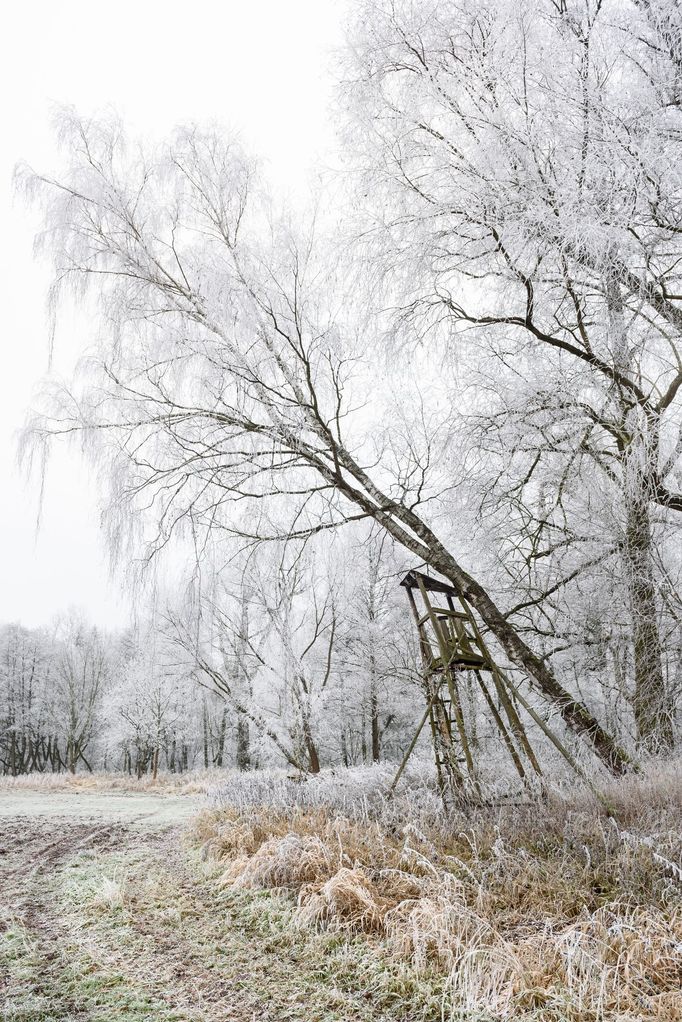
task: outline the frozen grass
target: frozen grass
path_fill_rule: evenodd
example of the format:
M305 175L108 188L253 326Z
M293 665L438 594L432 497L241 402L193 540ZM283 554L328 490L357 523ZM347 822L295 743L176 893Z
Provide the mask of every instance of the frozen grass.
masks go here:
M275 889L287 891L295 900L294 926L352 935L371 934L387 960L399 962L412 974L439 975L449 1018L541 1020L545 1022L618 1022L682 1018L682 788L679 762L652 764L640 775L609 783L605 791L611 812L586 789L554 790L532 805L487 806L445 814L427 775L417 767L407 778L396 800L386 798L388 772L382 769L327 774L300 782L278 773L234 777L211 793L214 808L197 817L191 835L205 856L223 866L219 882L223 890Z
M403 826L406 820L416 826L433 827L443 821L443 803L436 786L435 770L431 759L421 760L413 757L402 776L394 794L388 793L396 772L396 764L381 764L369 767L340 768L325 770L316 776L298 774L282 769L276 769L247 772L230 771L208 786L209 799L214 806L247 810L253 807L269 807L275 810L304 809L323 809L359 821L378 821L386 827ZM495 774L495 781L482 780L485 799L495 806L534 802L541 793L539 784L531 795L521 789L517 778L500 758L490 772ZM576 777L561 766L545 782L546 789L560 800L566 792L575 791Z
M51 820L24 820L21 836L9 822L0 831L0 842L8 853L0 858L0 1017L8 1022L175 1022L252 1022L257 1019L287 1022L439 1022L440 999L429 976L408 975L398 962L384 962L364 935L349 939L340 932L298 928L295 919L296 907L288 896L272 891L216 890L215 879L223 865L183 853L177 833L131 832L119 824L105 833L95 824L69 820L58 840Z
M92 897L92 905L107 911L112 911L118 909L123 909L126 899L126 893L125 882L116 876L104 876L99 879L97 888Z
M216 770L187 771L181 774L159 773L155 781L149 774L139 779L122 772L68 773L32 773L15 776L0 776L0 790L17 791L39 791L82 792L115 791L123 793L182 794L201 794L207 792L225 779L229 772Z

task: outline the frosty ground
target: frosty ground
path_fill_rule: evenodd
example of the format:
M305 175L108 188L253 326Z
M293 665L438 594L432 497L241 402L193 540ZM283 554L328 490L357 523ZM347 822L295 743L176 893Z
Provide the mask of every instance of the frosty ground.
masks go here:
M365 987L377 985L365 947L354 948L336 935L326 940L302 933L293 944L287 935L292 909L284 897L265 893L255 898L216 890L215 864L205 863L182 845L183 823L204 804L204 796L20 789L0 791L0 1006L6 1022L63 1022L84 1019L106 1022L249 1020L336 1020L396 1018L372 1006ZM383 1001L391 1000L390 984L384 983Z
M445 815L430 776L415 767L395 797L387 797L390 768L329 771L308 780L276 770L140 782L125 776L21 777L0 786L0 1004L5 1022L172 1022L245 1022L265 1018L274 1022L424 1022L441 1019L475 1022L633 1022L682 1019L682 794L678 761L603 785L601 799L575 785L548 787L539 800L462 806Z

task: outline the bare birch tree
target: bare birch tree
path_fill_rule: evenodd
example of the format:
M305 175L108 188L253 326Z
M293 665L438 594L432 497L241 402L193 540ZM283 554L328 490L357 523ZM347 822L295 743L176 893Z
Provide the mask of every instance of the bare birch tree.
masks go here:
M376 392L368 359L372 339L361 335L335 262L327 266L313 235L270 217L252 166L231 142L194 130L179 133L168 148L150 153L128 143L118 123L84 122L68 115L61 126L71 164L59 181L26 174L28 187L41 193L48 214L44 239L55 260L56 284L80 293L87 287L100 305L102 335L73 389L55 388L50 415L34 421L29 434L37 444L59 435L82 435L98 458L110 491L112 543L119 546L130 524L154 525L154 535L142 536L149 551L163 546L176 529L220 529L238 534L245 543L264 542L275 534L293 539L314 535L349 520L373 520L422 563L443 574L471 601L512 662L525 670L537 690L557 708L567 726L586 739L603 762L619 773L627 768L628 758L583 703L574 697L512 626L485 587L455 557L429 519L428 462L408 443L396 458L388 442L381 452L358 407ZM381 436L397 438L384 423Z
M674 708L664 679L659 621L661 599L654 517L680 513L680 388L682 381L680 258L682 254L681 156L682 16L677 0L530 0L448 0L444 2L377 2L362 5L349 51L347 71L351 137L359 157L363 203L376 261L386 267L387 289L402 310L402 343L413 346L428 328L431 357L482 344L497 357L497 373L515 375L528 400L525 427L533 417L537 444L518 479L530 488L557 452L549 436L554 422L571 430L576 441L563 486L577 460L592 459L591 472L612 495L611 511L619 524L615 544L631 620L635 718L640 741L650 749L671 746Z

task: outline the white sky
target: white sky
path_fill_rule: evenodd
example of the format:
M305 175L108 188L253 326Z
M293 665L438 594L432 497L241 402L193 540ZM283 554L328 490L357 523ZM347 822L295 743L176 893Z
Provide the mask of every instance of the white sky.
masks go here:
M0 620L40 625L68 606L82 607L93 622L112 627L126 622L130 607L116 580L109 580L106 555L99 531L96 491L86 468L75 453L64 451L50 461L40 530L36 536L37 484L28 485L16 467L16 432L21 426L47 362L45 297L49 274L31 256L36 216L13 196L11 180L14 163L23 158L37 169L50 171L57 167L50 124L51 104L70 103L86 115L111 104L133 129L159 136L181 121L223 121L241 130L244 140L269 161L272 179L286 189L295 188L332 140L325 111L331 98L330 51L342 38L343 0L225 0L221 1L118 0L117 4L98 4L88 0L43 0L7 5L3 13L4 50L0 64L0 94L3 103L0 166L1 265L3 334L0 352ZM83 326L64 315L58 324L56 366L67 373L83 337Z

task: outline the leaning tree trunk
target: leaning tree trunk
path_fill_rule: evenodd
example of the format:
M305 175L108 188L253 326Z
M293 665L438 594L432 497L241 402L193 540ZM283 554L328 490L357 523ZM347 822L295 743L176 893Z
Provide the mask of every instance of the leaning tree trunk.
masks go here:
M574 732L587 740L601 760L616 774L625 774L631 761L627 754L601 726L588 708L565 689L544 661L527 646L516 630L508 621L483 587L470 576L444 550L443 565L439 567L440 557L434 559L434 566L451 581L474 607L495 636L511 661L526 671L538 691L552 704L556 707L565 723Z
M353 500L368 510L377 521L407 549L412 551L425 563L444 576L472 605L501 645L511 662L525 671L535 689L557 709L567 727L589 743L597 756L616 775L624 774L632 764L629 755L605 730L586 706L565 689L544 660L530 649L481 584L465 571L434 533L411 509L389 500L374 487L359 467L353 466L363 481L385 505L380 511L355 491L351 491ZM403 526L409 527L417 538L413 538Z
M513 663L525 671L534 687L557 709L567 727L589 743L596 754L614 774L624 774L631 765L631 758L605 730L586 706L570 694L562 685L544 660L530 649L481 584L465 571L434 533L414 510L382 493L347 450L333 443L333 448L341 468L345 469L365 488L365 493L345 479L340 470L334 471L322 465L317 466L320 474L376 521L405 548L446 578L474 607Z

